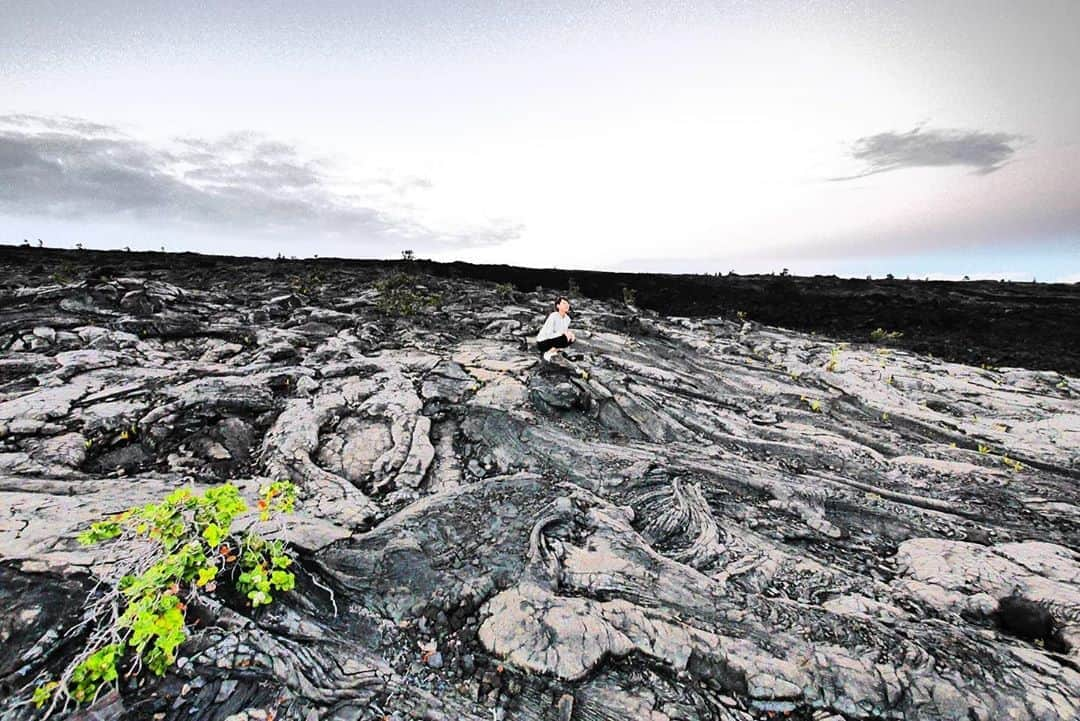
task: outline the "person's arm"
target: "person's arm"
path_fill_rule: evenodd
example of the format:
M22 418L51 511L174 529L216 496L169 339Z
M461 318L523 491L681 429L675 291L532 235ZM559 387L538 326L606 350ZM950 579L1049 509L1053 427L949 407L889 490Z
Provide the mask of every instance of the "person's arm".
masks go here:
M537 335L537 340L543 340L554 336L554 324L556 313L551 313L547 318L543 326Z

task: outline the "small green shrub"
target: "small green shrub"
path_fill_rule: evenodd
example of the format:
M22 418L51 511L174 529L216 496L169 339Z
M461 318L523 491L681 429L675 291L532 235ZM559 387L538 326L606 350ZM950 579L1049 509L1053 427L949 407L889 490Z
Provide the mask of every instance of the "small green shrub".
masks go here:
M77 275L77 268L72 262L65 260L60 264L58 269L51 274L51 280L55 283L61 285L66 285L72 283Z
M885 340L896 340L903 336L903 333L899 331L886 331L879 327L872 331L870 335L870 340L876 343Z
M312 271L303 275L294 275L290 277L289 284L294 293L302 295L313 295L320 289L324 281L323 276L317 271Z
M628 286L623 286L622 290L623 302L627 305L634 305L636 301L636 289Z
M106 685L115 683L123 666L127 676L136 673L144 666L160 676L176 661L178 650L188 636L185 614L189 603L197 603L201 595L215 593L219 576L234 578L234 587L253 609L271 603L274 593L294 589L295 577L288 569L293 562L286 549L283 523L278 538L267 538L249 530L242 533L232 530L235 521L250 510L235 486L226 483L197 494L184 487L169 494L161 503L132 508L91 525L77 540L85 545L119 540L144 550L122 561L118 580L112 589L88 605L86 618L97 620L85 648L69 665L58 680L50 680L36 687L32 700L39 709L49 704L46 717L60 706L64 711L72 703L92 703ZM289 481L276 481L260 489L256 505L259 520L265 522L293 511L297 488Z
M375 281L375 286L382 294L390 291L408 288L414 285L416 281L415 277L407 273L397 271L382 277Z
M376 281L375 286L380 294L375 306L384 314L402 316L409 316L414 315L426 308L433 308L439 306L442 302L441 296L437 294L429 294L415 289L417 280L415 276L400 272L395 272Z
M496 285L495 292L498 297L505 300L511 298L515 291L514 283L501 283Z

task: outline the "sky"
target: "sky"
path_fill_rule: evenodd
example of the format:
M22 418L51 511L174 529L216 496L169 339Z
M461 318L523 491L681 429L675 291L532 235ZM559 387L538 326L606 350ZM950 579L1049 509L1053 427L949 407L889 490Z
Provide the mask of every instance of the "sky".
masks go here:
M65 2L0 0L0 243L42 242L51 247L159 249L267 256L397 258L407 248L418 257L550 267L673 272L778 272L913 277L1080 281L1080 99L1074 75L1080 64L1080 4L1077 0L881 2L743 0L728 2L334 2Z

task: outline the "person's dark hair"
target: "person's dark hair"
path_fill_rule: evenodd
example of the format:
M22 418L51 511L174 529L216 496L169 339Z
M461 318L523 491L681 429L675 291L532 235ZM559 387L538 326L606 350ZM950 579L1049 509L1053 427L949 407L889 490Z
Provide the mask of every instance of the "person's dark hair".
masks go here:
M564 296L558 296L553 306L557 309L560 303L565 300L569 305L569 299Z

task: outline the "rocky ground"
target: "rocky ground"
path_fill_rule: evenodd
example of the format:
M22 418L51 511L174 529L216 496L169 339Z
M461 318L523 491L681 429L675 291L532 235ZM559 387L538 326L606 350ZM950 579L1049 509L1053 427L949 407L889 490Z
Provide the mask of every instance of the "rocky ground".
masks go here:
M250 263L241 271L212 259L148 263L70 253L51 263L27 248L3 256L0 298L0 644L0 720L34 718L26 701L36 679L64 665L81 639L65 636L114 550L74 542L89 522L189 483L199 488L228 479L247 489L269 479L291 477L303 493L289 531L302 565L297 589L258 613L226 605L217 624L188 641L180 667L162 679L126 679L120 693L81 718L156 719L738 720L749 719L1073 719L1080 709L1080 378L1053 370L961 365L885 343L848 343L726 316L673 317L601 298L572 297L577 342L568 361L543 363L531 342L559 285L536 291L434 272L427 265Z

